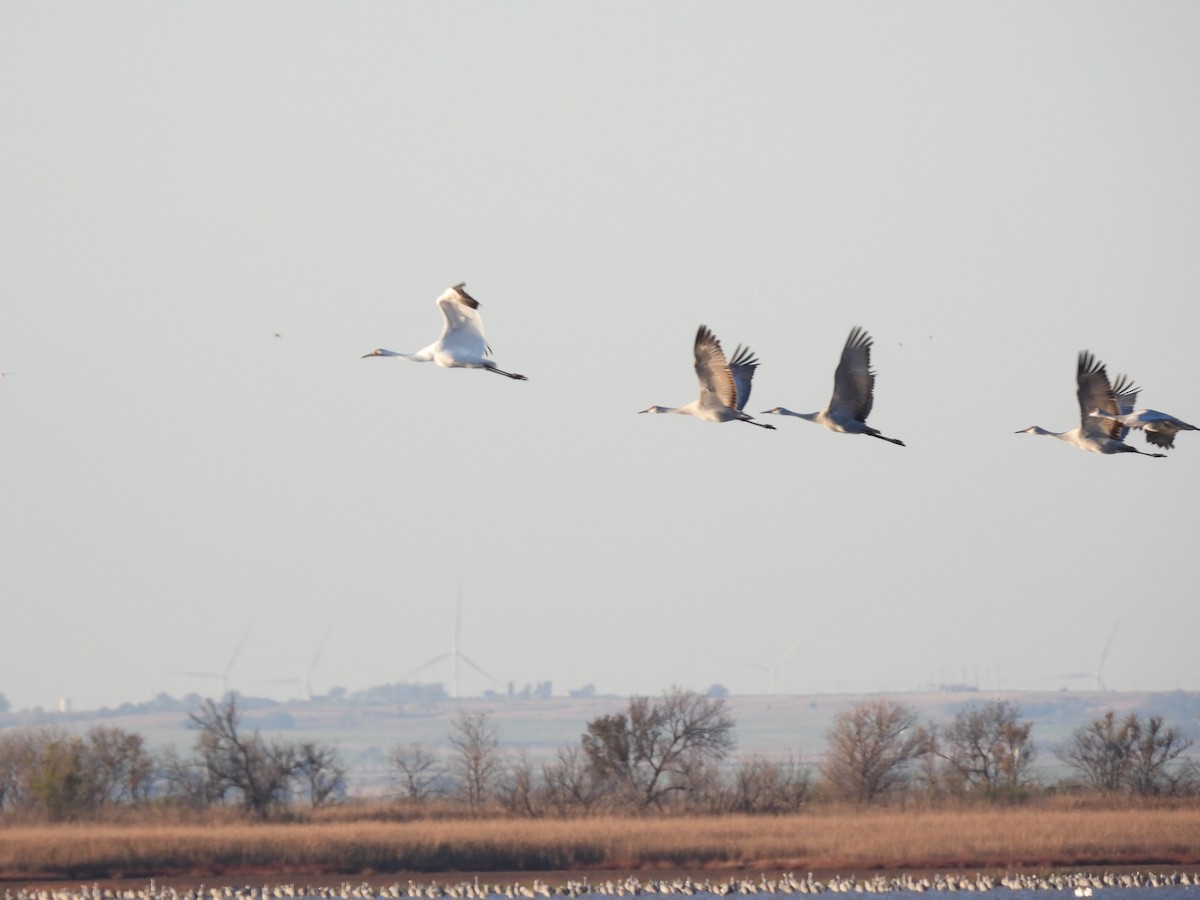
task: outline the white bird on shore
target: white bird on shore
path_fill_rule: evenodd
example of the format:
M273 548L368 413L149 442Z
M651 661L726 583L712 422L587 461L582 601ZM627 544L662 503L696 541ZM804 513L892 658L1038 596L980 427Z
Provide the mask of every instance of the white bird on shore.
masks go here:
M1063 433L1052 432L1035 425L1015 433L1035 434L1055 437L1086 451L1104 454L1132 453L1162 458L1164 454L1143 452L1123 442L1128 430L1118 419L1131 413L1140 390L1124 375L1118 377L1115 385L1110 384L1104 364L1099 361L1087 350L1080 352L1077 363L1077 396L1082 421L1079 427ZM1108 415L1098 417L1097 411Z
M477 311L480 304L465 291L465 283L460 283L445 291L436 302L442 312L445 322L442 334L436 342L415 353L402 353L380 348L362 356L399 357L420 362L431 361L442 367L483 369L517 380L527 380L526 376L501 370L490 358L490 349L484 338L481 318Z
M776 407L763 413L798 417L819 424L832 431L850 434L864 434L905 447L901 440L882 435L878 430L865 423L872 409L875 374L870 367L871 336L860 327L855 327L850 331L835 372L834 390L829 404L825 409L815 413L798 413L782 407Z
M709 422L743 421L756 426L774 430L774 426L757 422L743 410L750 394L753 375L759 363L748 347L738 345L731 360L727 362L718 339L706 326L700 325L694 343L694 367L700 386L700 398L683 407L671 408L655 405L639 412L655 414L688 414Z
M1119 423L1126 428L1142 429L1148 443L1167 449L1173 449L1175 436L1180 431L1191 431L1200 429L1168 414L1155 410L1143 409L1124 415L1117 415L1098 409L1092 409L1089 414L1094 417L1111 420Z

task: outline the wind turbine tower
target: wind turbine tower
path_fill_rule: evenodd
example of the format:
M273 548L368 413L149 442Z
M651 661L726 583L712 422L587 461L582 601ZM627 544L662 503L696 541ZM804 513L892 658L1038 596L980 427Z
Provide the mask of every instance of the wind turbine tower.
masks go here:
M461 591L456 599L455 618L451 649L449 653L438 654L404 676L402 680L407 681L414 675L423 670L440 662L450 656L452 665L451 680L451 698L459 699L460 672L460 662L464 662L469 666L495 683L500 685L500 681L460 651L461 615Z

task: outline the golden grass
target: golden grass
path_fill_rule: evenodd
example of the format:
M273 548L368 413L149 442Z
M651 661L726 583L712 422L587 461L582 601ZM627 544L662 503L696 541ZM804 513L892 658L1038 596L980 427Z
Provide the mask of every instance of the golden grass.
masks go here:
M226 874L383 874L394 873L697 870L727 869L865 872L873 869L968 870L1046 869L1051 867L1190 866L1200 865L1200 807L1148 809L984 809L960 811L821 811L788 817L596 818L558 820L320 821L297 824L92 824L11 826L0 829L0 879L61 878L77 879Z

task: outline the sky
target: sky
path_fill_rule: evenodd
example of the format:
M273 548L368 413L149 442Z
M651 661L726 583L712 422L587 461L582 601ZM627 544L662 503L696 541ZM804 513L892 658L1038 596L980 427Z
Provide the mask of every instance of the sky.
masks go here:
M0 3L0 372L0 598L0 690L15 708L96 707L228 688L283 700L313 690L452 678L447 661L411 673L449 648L461 601L460 651L493 677L462 668L463 693L542 681L624 695L721 684L740 694L786 692L911 690L951 681L1007 690L1090 689L1106 646L1102 680L1113 690L1200 690L1195 524L1200 491L1200 435L1181 434L1168 459L1099 456L1018 429L1076 427L1075 357L1084 348L1143 386L1140 404L1200 422L1200 54L1200 5L1186 2L326 3ZM823 408L845 335L858 324L874 336L875 426L906 448L769 416L777 431L636 412L696 398L691 342L700 323L761 359L747 410ZM415 352L439 335L438 294L461 280L478 300L496 362L529 382L363 355L376 347Z

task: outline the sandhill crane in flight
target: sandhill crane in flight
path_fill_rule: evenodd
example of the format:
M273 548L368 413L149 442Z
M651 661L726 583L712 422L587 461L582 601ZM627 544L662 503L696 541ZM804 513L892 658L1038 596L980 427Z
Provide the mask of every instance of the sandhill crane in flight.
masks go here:
M749 348L738 345L731 360L727 362L719 341L707 326L700 325L694 343L694 367L700 386L699 399L679 409L652 405L640 413L663 414L673 413L692 415L703 420L713 422L742 421L756 426L774 430L774 426L757 422L743 411L750 394L753 375L759 363Z
M1175 436L1180 431L1200 430L1196 427L1166 413L1149 409L1143 409L1124 415L1117 415L1098 409L1090 410L1091 416L1118 422L1124 427L1143 430L1147 443L1166 449L1173 449Z
M900 440L882 435L878 430L865 423L872 409L875 374L870 367L870 351L873 341L866 331L856 326L850 331L835 372L833 395L827 407L816 413L798 413L779 406L763 413L797 417L819 424L832 431L850 434L863 434L902 446L906 445Z
M460 283L446 290L436 301L442 312L445 322L442 334L436 342L415 353L402 353L380 348L362 356L398 357L421 362L432 361L441 367L483 369L517 380L527 380L526 376L501 370L489 357L491 351L484 338L481 317L477 311L480 304L465 291L465 283Z
M1103 454L1133 453L1161 458L1166 455L1159 453L1145 453L1123 442L1128 430L1118 419L1131 413L1140 389L1124 375L1118 376L1115 384L1110 384L1105 365L1086 350L1079 353L1077 364L1077 397L1080 409L1081 423L1079 427L1063 433L1052 432L1035 425L1015 433L1034 434L1052 436L1086 451ZM1108 415L1102 416L1094 415L1097 411Z

